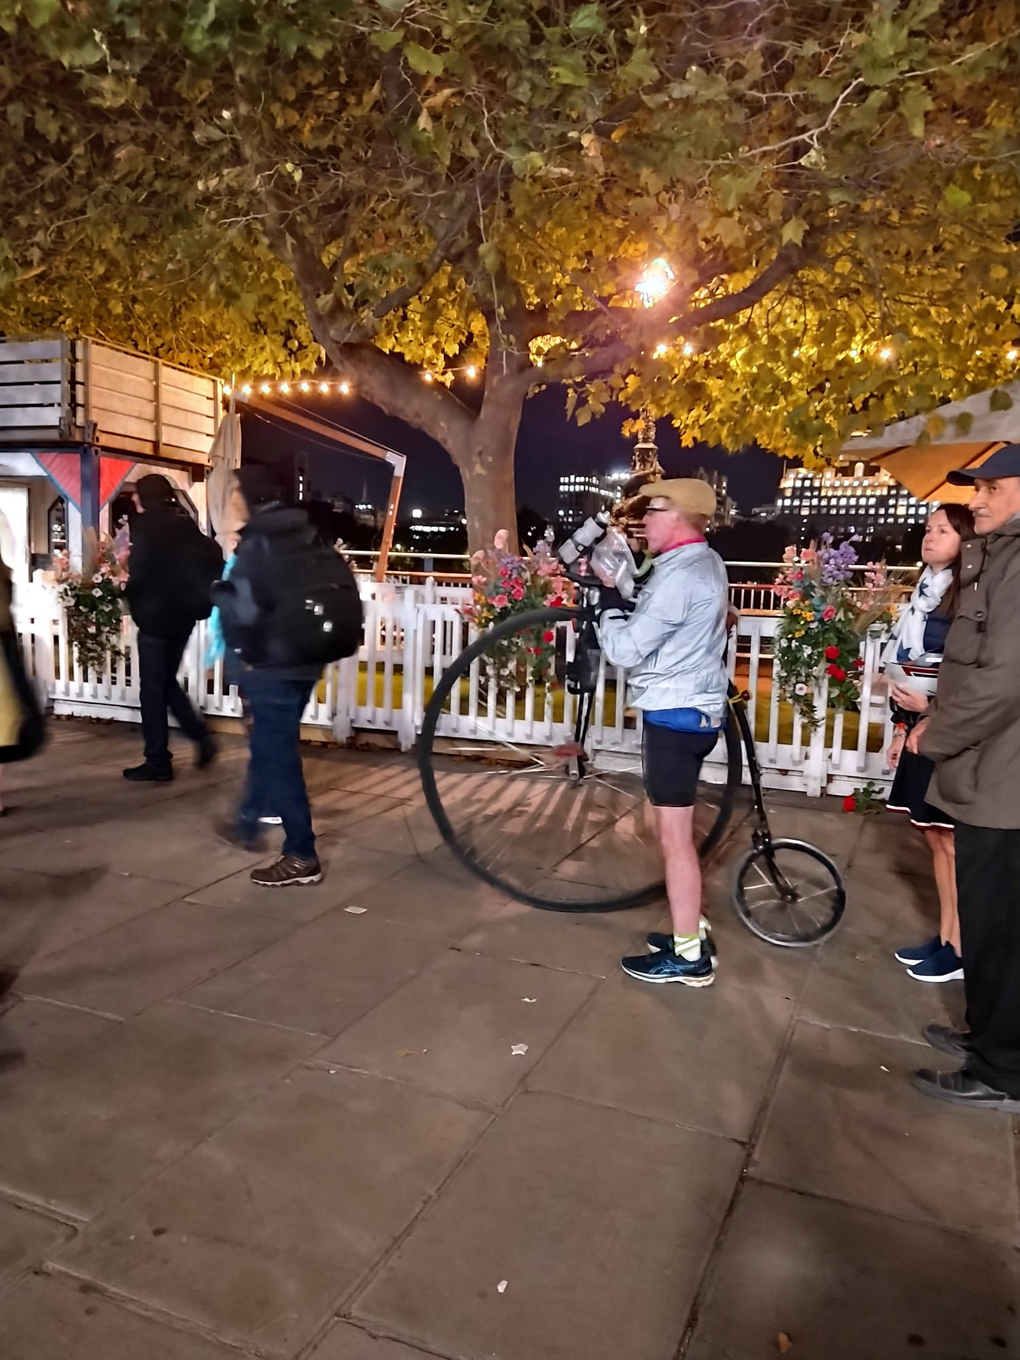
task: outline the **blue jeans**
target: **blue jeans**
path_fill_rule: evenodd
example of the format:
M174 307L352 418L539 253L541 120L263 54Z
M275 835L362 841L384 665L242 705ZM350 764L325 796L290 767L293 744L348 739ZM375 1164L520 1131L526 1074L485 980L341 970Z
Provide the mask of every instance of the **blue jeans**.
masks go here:
M315 685L313 681L281 679L256 669L243 673L244 695L251 710L250 759L246 787L238 816L241 828L246 834L255 835L260 816L270 813L281 817L285 834L283 853L304 860L315 859L315 839L301 759L299 739L301 718Z

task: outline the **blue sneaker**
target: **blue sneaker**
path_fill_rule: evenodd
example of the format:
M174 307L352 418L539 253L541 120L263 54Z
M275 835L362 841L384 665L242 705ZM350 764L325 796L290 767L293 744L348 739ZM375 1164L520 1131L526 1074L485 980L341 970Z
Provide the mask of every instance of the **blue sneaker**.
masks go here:
M911 968L929 958L943 947L943 943L939 934L923 944L913 947L904 947L895 953L895 960Z
M714 974L709 953L703 948L698 958L692 961L677 956L671 948L660 952L621 959L621 966L628 975L642 981L659 984L675 982L694 987L710 986L714 981Z
M908 976L924 982L941 983L962 980L964 976L962 961L951 944L946 943L937 951L921 962L907 970Z
M653 931L648 934L646 942L649 950L653 953L668 952L674 952L674 941L672 935ZM713 969L718 967L717 948L709 932L702 937L702 945L709 955ZM712 929L708 927L708 932Z

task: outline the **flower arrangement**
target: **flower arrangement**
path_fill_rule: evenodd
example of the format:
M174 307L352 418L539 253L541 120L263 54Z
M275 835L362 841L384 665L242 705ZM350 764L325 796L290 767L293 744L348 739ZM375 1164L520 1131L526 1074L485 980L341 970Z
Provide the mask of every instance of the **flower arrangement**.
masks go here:
M509 552L507 530L496 533L493 549L477 551L471 558L473 599L461 612L480 631L490 628L515 615L552 606L566 605L572 603L572 588L548 542L540 542L534 552L526 549L523 556ZM514 635L490 653L493 670L500 683L514 689L527 677L555 689L556 633L551 629L528 629ZM522 666L527 674L524 678L520 673Z
M880 786L869 780L864 786L856 789L843 799L843 808L844 812L862 815L872 815L881 812L885 806Z
M69 638L80 668L100 675L105 669L107 657L116 660L122 655L121 641L122 623L121 597L127 581L127 558L129 543L119 535L117 541L103 537L90 555L93 559L82 572L72 571L67 552L54 554L54 567L59 597L64 608Z
M777 633L776 654L781 697L788 700L811 732L820 724L815 702L816 694L827 677L829 702L836 708L851 708L859 703L863 662L859 654L861 641L870 627L891 621L890 595L884 569L877 565L866 572L863 590L855 594L849 587L858 554L849 541L833 547L831 535L823 535L818 547L812 545L799 553L791 546L784 552L784 567L776 582L776 591L785 605Z

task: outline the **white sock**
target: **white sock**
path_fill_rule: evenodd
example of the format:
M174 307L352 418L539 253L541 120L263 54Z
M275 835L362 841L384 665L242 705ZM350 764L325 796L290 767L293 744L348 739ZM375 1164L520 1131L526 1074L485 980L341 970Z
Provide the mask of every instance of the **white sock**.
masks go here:
M698 935L683 935L674 933L673 938L675 956L682 958L687 961L695 961L701 957L702 949L701 941Z

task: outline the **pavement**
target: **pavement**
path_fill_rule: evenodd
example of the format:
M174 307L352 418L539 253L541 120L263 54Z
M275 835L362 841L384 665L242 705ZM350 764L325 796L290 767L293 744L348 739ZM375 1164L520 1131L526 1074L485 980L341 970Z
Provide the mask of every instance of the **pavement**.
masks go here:
M947 1107L915 1093L906 1077L917 1065L952 1065L919 1039L925 1021L961 1018L961 987L912 983L890 953L932 931L934 894L926 852L900 820L845 816L833 800L773 798L775 829L820 843L846 868L850 900L842 929L820 949L784 951L757 941L727 906L729 859L748 834L739 829L707 879L722 966L711 990L648 987L622 976L616 961L663 919L663 907L590 918L542 913L507 900L462 872L440 844L406 756L306 748L326 878L318 887L271 892L248 883L253 857L216 843L208 820L229 805L244 759L236 742L206 775L182 765L173 785L128 786L118 772L140 756L138 732L124 726L61 722L40 758L3 774L11 815L0 822L0 957L20 970L0 1017L0 1349L3 1360L616 1360L823 1360L982 1360L1020 1352L1017 1132L1009 1116Z

